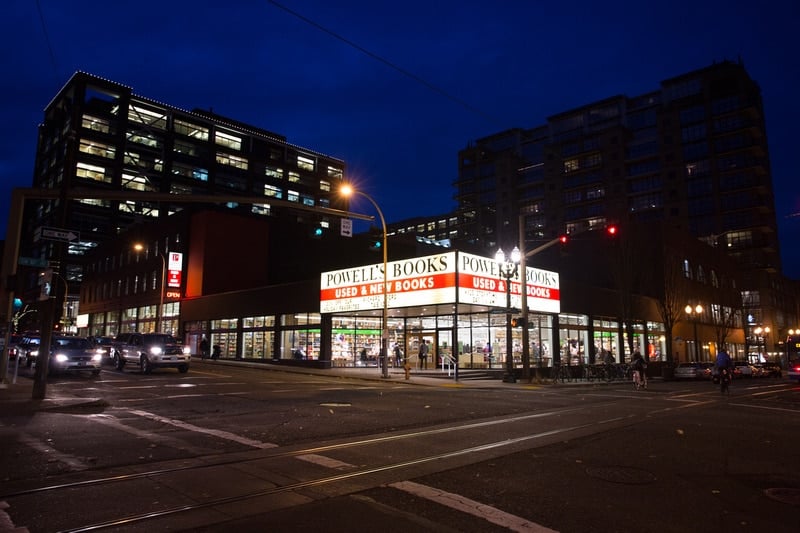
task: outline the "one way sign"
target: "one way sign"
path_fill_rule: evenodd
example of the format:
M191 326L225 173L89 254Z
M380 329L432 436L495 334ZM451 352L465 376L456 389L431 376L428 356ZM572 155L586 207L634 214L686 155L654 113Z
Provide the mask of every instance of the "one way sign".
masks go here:
M79 233L66 229L47 227L41 227L36 229L34 236L34 241L37 241L41 239L49 240L53 240L65 242L70 242L79 239Z

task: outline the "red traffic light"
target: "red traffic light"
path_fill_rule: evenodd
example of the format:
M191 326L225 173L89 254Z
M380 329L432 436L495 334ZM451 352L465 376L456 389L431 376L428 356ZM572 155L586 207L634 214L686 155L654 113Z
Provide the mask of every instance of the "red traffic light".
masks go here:
M568 235L564 234L566 235L561 235L559 238L560 243L564 244L568 242Z
M616 225L610 225L606 227L606 231L609 236L613 236L617 235L618 229Z

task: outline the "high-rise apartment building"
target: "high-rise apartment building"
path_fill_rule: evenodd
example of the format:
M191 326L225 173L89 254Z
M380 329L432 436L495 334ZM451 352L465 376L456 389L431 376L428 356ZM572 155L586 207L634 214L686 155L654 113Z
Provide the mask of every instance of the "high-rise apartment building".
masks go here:
M530 129L511 129L477 140L460 152L456 196L458 203L458 239L477 245L490 254L499 247L509 249L519 241L519 228L523 226L528 249L561 234L601 228L609 224L629 225L657 219L672 229L682 230L714 246L722 246L739 265L746 323L753 328L770 324L776 340L796 323L796 306L782 276L767 137L760 88L740 63L724 62L663 81L656 90L634 97L616 96L553 116L544 124Z
M184 201L189 195L213 195L234 211L293 220L298 223L335 225L338 221L326 217L318 208L335 207L335 193L344 176L345 163L340 159L289 143L284 136L199 109L188 111L135 94L131 87L79 71L66 84L46 107L39 136L32 187L58 190L64 193L63 198L28 202L23 230L23 255L57 263L73 294L83 276L83 254L138 222L161 220L178 211L193 207ZM80 236L66 245L50 240L34 240L35 230L43 227L64 228ZM120 192L174 194L175 201L150 200L139 198L119 199ZM114 199L68 197L77 189L116 192ZM226 200L241 196L257 198L246 204Z

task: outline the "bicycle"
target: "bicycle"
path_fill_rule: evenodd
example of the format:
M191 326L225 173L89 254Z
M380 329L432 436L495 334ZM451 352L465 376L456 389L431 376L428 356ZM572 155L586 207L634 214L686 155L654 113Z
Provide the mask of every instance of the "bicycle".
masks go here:
M559 363L554 363L551 372L552 380L554 384L560 380L562 383L566 381L571 381L572 379L569 366Z
M729 388L731 375L728 369L722 369L720 372L720 378L719 376L721 394L725 394L730 395Z
M635 390L642 388L647 389L647 378L644 369L638 370L632 370L633 377L633 381Z

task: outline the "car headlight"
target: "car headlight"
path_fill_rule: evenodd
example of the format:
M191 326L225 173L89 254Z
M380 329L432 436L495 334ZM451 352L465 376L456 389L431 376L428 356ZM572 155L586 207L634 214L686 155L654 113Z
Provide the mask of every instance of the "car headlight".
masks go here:
M182 351L184 355L190 355L191 353L191 349L188 347L183 347Z
M163 351L161 347L159 346L152 346L150 349L150 353L153 355L160 355Z
M92 358L92 361L97 362L101 362L102 360L103 355L102 351L98 351L100 352L95 353Z
M95 351L96 354L101 357L106 353L106 350L103 348L97 348Z
M59 363L64 363L68 361L68 357L66 355L59 353L58 353L54 355L54 357L55 361Z
M38 350L33 350L30 352L30 356L35 357L39 356L38 355Z

